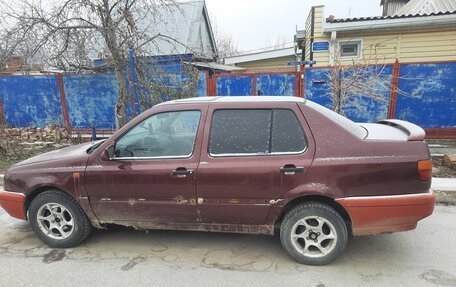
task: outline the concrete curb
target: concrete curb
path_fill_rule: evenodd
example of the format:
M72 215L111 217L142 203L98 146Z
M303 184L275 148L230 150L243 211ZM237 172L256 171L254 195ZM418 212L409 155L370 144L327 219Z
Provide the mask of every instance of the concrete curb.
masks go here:
M452 191L456 192L456 178L432 178L432 182L431 189L435 190L444 191Z

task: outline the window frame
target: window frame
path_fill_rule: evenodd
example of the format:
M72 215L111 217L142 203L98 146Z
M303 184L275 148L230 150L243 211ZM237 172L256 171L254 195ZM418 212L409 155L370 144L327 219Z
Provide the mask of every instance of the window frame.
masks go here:
M164 111L153 114L145 118L132 127L115 140L113 145L115 150L117 142L133 129L145 121L155 116L166 113L183 112L190 112L194 111L199 112L199 118L198 123L196 128L195 139L193 143L192 151L190 155L167 156L140 157L118 157L114 156L111 160L151 160L158 159L156 160L165 159L187 159L192 158L194 154L199 131L203 114L203 112L199 109L190 109L188 110L176 110Z
M212 112L209 131L207 143L207 155L211 158L222 158L245 157L264 157L290 155L301 155L306 153L309 147L308 140L305 130L302 123L300 119L294 110L290 108L216 108ZM272 141L272 133L274 117L273 114L274 110L287 110L292 112L298 123L301 130L302 130L304 137L304 142L305 146L303 150L294 152L276 152L256 153L237 153L215 154L210 153L211 136L211 132L213 127L213 121L215 112L221 110L270 110L272 114L269 135L270 146L269 149L271 149Z
M360 58L362 55L362 51L363 43L362 39L355 39L351 40L342 40L338 42L339 54L340 58L345 59L349 59ZM345 45L356 45L357 49L357 51L356 55L342 55L342 46L344 46Z

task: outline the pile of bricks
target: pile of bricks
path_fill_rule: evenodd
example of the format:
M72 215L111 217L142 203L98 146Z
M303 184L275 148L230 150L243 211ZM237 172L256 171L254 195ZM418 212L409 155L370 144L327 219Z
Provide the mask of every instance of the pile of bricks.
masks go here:
M66 129L56 126L48 125L42 128L36 127L10 128L8 127L0 127L0 145L7 142L10 144L16 144L28 146L34 145L39 146L49 146L57 144L71 144L71 138Z

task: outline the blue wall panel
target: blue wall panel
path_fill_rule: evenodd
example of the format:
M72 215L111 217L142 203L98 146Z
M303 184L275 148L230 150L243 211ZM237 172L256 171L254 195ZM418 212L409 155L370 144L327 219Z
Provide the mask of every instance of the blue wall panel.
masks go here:
M206 96L207 96L207 84L206 73L204 72L199 72L198 75L198 80L197 95L194 95L199 97Z
M388 118L388 109L390 93L390 86L392 75L392 65L388 66L380 66L376 67L374 66L370 67L372 74L366 73L366 76L371 77L375 77L371 82L377 81L377 85L373 87L373 91L379 98L379 100L374 100L367 95L363 94L355 95L342 105L342 111L343 115L356 122L375 122Z
M382 66L380 71L377 67L372 67L372 72L371 76L381 74L380 81L378 85L374 89L376 94L384 99L381 101L374 100L365 95L361 94L352 96L342 103L341 113L345 116L356 122L375 122L379 120L387 118L389 93L391 78L392 66ZM326 68L315 68L305 70L305 97L332 110L333 107L330 84L328 75L331 71Z
M49 124L63 125L63 118L61 110L61 103L56 76L0 76L0 98L3 104L4 113L6 117L8 124L14 127L37 126L43 126Z
M445 128L456 127L456 63L439 63L437 64L407 64L401 65L400 74L399 88L403 93L398 96L396 107L396 118L410 121L426 128Z
M225 77L217 77L216 81L217 89L217 96L245 96L252 95L252 82L253 76L227 76Z
M295 83L296 75L292 74L262 74L257 76L257 80L256 85L257 95L274 96L295 96Z
M332 109L333 105L331 99L329 95L331 90L328 81L328 77L329 69L322 68L320 69L305 69L305 81L304 85L305 85L304 97L308 99L326 107Z
M64 75L63 80L68 112L72 128L91 128L94 124L97 129L108 129L115 128L115 124L114 109L117 97L117 82L115 76L110 74L99 74L95 75Z

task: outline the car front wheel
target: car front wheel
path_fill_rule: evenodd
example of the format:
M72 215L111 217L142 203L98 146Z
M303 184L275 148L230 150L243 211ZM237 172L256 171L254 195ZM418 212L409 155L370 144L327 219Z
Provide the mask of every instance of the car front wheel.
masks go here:
M346 225L343 219L334 209L327 205L319 203L305 203L294 208L286 214L282 222L280 233L281 241L283 246L292 257L299 262L309 265L325 265L335 260L342 254L346 247L348 240L348 234Z
M75 199L60 190L52 189L39 194L31 203L29 210L29 220L33 230L39 239L51 247L60 248L67 248L76 246L89 236L92 230L92 226L90 221Z

